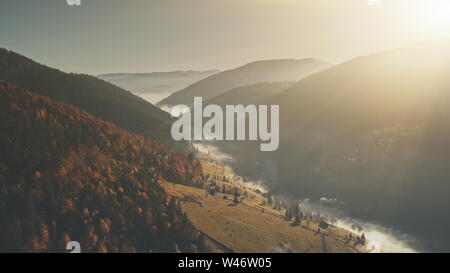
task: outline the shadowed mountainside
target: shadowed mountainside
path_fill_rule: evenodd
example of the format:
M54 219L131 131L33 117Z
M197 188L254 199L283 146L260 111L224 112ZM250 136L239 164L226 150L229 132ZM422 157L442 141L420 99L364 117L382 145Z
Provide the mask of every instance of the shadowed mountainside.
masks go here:
M280 104L280 149L275 152L259 152L259 141L229 142L222 141L212 142L223 150L235 157L234 167L242 174L268 182L274 192L300 198L318 200L322 197L335 198L344 202L344 208L351 216L377 222L404 231L417 237L424 244L415 246L429 251L448 251L450 243L448 232L450 221L444 215L450 214L450 172L447 165L450 160L450 128L447 121L450 116L450 81L448 75L450 68L449 42L436 42L413 46L375 55L360 57L311 75L284 90L263 104ZM261 104L261 97L244 95L243 104ZM240 101L240 97L230 95L229 100L235 102ZM221 104L220 96L208 101Z
M281 145L276 160L279 167L279 188L308 198L335 197L345 202L349 210L359 217L382 222L427 239L428 247L438 250L449 250L450 240L448 233L450 222L446 216L450 213L450 172L447 165L450 160L450 128L447 123L450 112L450 83L449 79L450 61L449 42L416 45L415 46L375 55L358 58L310 76L288 89L271 103L280 105L281 125Z
M142 99L118 87L92 76L87 75L67 73L42 65L11 51L0 49L0 80L4 80L31 91L78 107L87 112L137 134L152 138L164 144L185 150L185 143L177 143L172 139L170 134L171 118L168 114Z
M240 86L253 84L261 82L300 80L302 78L330 66L330 64L314 59L308 59L298 60L285 59L281 60L272 60L256 61L234 69L218 73L195 83L173 94L167 98L159 102L157 106L174 106L178 104L192 105L194 96L201 96L205 101L221 94L226 91Z

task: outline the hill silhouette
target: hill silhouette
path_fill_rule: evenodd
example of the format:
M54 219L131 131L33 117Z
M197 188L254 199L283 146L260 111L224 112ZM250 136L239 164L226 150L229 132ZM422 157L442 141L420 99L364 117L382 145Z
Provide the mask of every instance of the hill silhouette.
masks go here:
M0 49L0 80L11 82L17 86L62 102L76 106L87 112L105 120L112 122L128 131L152 138L164 144L185 150L186 144L174 142L170 135L171 120L170 115L142 99L118 87L92 76L80 74L67 73L42 65L11 51Z
M265 105L273 100L276 96L280 94L284 91L291 86L296 83L292 81L288 81L286 82L268 82L242 86L226 91L220 95L219 95L204 102L205 105L216 104L222 106L227 105L239 105L237 104L247 105L251 104L258 105Z
M182 212L177 200L168 198L160 183L167 181L197 187L201 186L202 167L199 162L187 154L173 151L158 143L122 129L113 124L97 118L77 108L19 88L1 80L0 85L0 143L2 150L0 157L0 252L64 252L68 241L80 241L83 252L190 252L205 251L201 238Z
M450 171L445 165L450 159L450 132L447 120L450 115L450 82L448 76L450 64L449 42L419 45L370 56L360 57L307 77L285 91L271 103L280 105L281 126L281 143L277 158L273 158L279 165L278 186L287 192L296 193L309 198L336 197L346 203L348 209L360 217L389 224L428 240L428 245L439 251L448 250L448 230L450 223L447 217L438 217L450 214Z
M311 59L296 60L290 59L284 59L280 60L272 60L256 61L234 69L221 72L208 77L189 86L173 94L167 98L159 102L157 106L174 106L178 104L192 105L194 96L202 96L204 101L219 95L228 90L241 86L262 82L299 80L304 77L313 73L321 70L329 66L329 64L319 60Z

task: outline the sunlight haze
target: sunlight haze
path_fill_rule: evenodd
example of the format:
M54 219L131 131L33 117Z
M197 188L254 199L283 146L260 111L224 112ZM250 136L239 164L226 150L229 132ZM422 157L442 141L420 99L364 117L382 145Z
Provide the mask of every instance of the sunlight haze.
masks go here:
M0 42L3 47L16 49L20 53L65 71L90 73L95 75L103 73L165 71L184 69L227 69L259 59L294 58L315 58L334 63L339 63L358 56L376 53L444 35L449 32L450 20L448 15L450 2L443 0L378 0L381 5L371 5L369 0L176 0L133 1L103 0L83 0L81 7L69 7L64 0L22 1L1 0L0 5Z

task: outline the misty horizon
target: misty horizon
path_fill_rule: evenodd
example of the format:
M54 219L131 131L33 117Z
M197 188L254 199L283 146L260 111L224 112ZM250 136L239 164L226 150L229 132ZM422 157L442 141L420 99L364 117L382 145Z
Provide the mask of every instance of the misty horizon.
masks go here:
M313 58L337 64L353 58L402 47L444 35L445 31L431 33L426 24L418 25L423 8L413 3L405 6L399 0L385 1L380 6L370 5L367 0L349 0L340 2L283 0L279 1L231 0L197 0L185 1L173 0L135 1L131 3L115 0L83 1L81 6L68 6L65 1L46 0L37 2L6 1L0 1L0 42L1 46L67 72L82 73L93 75L128 72L139 73L158 71L229 69L257 60L292 58L296 59ZM403 11L405 15L399 16L398 11Z

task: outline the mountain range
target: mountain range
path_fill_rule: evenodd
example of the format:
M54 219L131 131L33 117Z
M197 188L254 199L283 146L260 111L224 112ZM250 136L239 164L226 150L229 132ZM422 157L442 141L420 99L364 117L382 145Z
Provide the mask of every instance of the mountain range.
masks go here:
M274 153L262 153L257 150L258 145L248 142L231 145L220 145L237 158L245 169L257 168L252 174L267 180L274 191L302 198L311 198L317 200L323 197L336 198L345 204L342 209L354 216L384 224L412 235L424 244L424 249L436 251L448 251L450 222L444 215L450 214L450 173L446 166L450 159L450 131L447 120L450 115L450 82L448 76L450 69L449 42L432 42L357 58L329 68L302 79L271 99L268 103L280 105L280 149Z
M257 142L215 143L235 157L239 166L251 176L265 180L274 194L317 200L324 197L343 201L341 209L358 218L381 223L412 235L420 240L425 250L448 251L450 222L446 216L450 213L450 174L447 164L450 160L450 129L447 124L450 106L450 81L447 74L450 69L449 42L436 42L417 45L372 55L359 57L334 66L312 59L258 61L235 69L217 73L200 80L162 100L158 105L191 104L194 96L202 96L206 104L280 104L280 147L278 151L267 153L257 151ZM69 74L41 65L10 51L0 50L0 80L9 81L1 83L2 106L0 120L9 129L2 132L0 140L6 152L2 154L0 165L0 179L12 182L4 183L0 193L3 197L0 206L7 220L0 226L18 238L25 234L32 234L16 244L3 237L10 249L45 251L61 245L61 238L50 241L45 234L63 219L69 223L80 223L84 208L73 209L76 196L85 193L89 212L107 204L108 196L122 188L131 199L138 200L146 181L151 181L147 192L159 189L157 181L166 180L200 188L201 168L191 154L178 153L156 142L178 149L180 145L170 139L170 125L172 120L168 114L149 103L120 88L97 78L86 75ZM169 222L183 219L181 235L169 243L171 249L164 249L162 245L142 246L128 242L124 249L141 251L146 248L162 251L195 251L203 248L201 239L194 231L173 200L174 215ZM92 251L117 251L117 245L100 244L89 239L94 231L88 225L74 231L64 224L61 232L50 232L67 239L68 230L82 237ZM105 236L105 224L121 222L103 215L96 218L88 212L86 221L92 221L95 230ZM13 204L18 206L21 217L31 217L40 229L33 229L7 212ZM129 209L126 198L114 205L122 213L135 209L133 204ZM34 211L31 207L51 208L52 216ZM70 208L70 216L55 210L61 204ZM139 203L139 207L164 205L161 199L158 204ZM126 181L132 181L132 191L125 191ZM112 164L118 168L117 174L105 167ZM35 180L37 189L25 185ZM106 181L119 182L119 186L112 186ZM126 230L143 233L130 226ZM64 180L60 175L78 179ZM50 199L52 203L44 202L42 196ZM109 80L124 76L114 74ZM24 199L34 200L29 205ZM104 200L98 204L90 201ZM62 196L60 201L54 192ZM172 227L164 222L166 228Z
M306 76L330 66L328 63L313 59L293 60L295 59L281 59L277 60L270 60L258 61L247 64L237 68L221 72L208 77L172 94L156 104L161 107L166 106L174 106L179 104L192 105L194 96L200 96L206 101L223 93L231 89L241 86L264 82L288 81L299 80Z
M175 92L184 88L195 82L221 71L217 70L207 70L205 71L180 71L162 72L140 73L119 73L98 75L97 77L129 91L136 95L141 97L153 104L154 104Z
M206 101L204 105L214 104L222 106L229 105L239 105L237 104L247 105L251 104L258 105L265 105L272 100L278 95L296 83L295 81L288 81L284 82L265 82L237 87L227 91Z
M56 100L76 106L85 111L98 117L111 122L131 132L152 138L171 147L179 149L186 149L186 143L173 141L170 134L172 120L169 114L148 102L123 89L90 75L67 73L40 64L14 52L4 49L0 49L0 80L7 81L21 87Z

